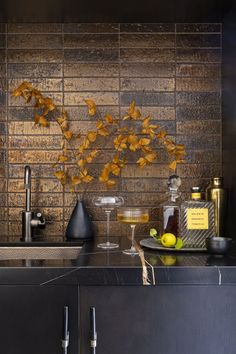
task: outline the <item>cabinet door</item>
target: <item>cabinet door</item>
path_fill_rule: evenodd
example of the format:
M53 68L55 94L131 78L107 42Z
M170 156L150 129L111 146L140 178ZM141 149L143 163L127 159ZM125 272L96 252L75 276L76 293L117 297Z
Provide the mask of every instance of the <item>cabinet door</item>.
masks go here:
M96 310L97 344L96 354L201 354L236 354L236 348L236 286L146 286L95 286L88 286L80 288L81 318L81 354L89 354L89 306L94 306Z
M62 337L64 316L63 315L64 306L68 306L69 310L69 323L70 341L68 350L68 354L78 354L78 287L50 286L0 286L0 352L3 354L56 354L63 353L62 344Z

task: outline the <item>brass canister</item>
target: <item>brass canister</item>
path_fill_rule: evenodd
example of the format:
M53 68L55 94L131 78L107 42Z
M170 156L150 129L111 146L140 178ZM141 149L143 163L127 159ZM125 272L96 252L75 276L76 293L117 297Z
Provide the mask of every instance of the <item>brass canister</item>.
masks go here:
M215 229L216 235L220 237L225 236L226 211L227 205L227 191L224 189L223 184L223 178L221 177L216 177L211 180L211 181L209 185L206 189L206 200L209 201L213 201L215 204Z

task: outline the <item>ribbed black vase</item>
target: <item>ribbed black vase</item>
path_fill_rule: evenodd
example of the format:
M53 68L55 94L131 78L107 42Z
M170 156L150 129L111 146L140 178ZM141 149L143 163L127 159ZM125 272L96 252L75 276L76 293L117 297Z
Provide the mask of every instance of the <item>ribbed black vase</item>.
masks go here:
M94 235L93 225L87 210L83 201L79 200L78 200L72 213L66 230L66 239L69 240L73 241L80 240L84 240L84 241L93 239Z

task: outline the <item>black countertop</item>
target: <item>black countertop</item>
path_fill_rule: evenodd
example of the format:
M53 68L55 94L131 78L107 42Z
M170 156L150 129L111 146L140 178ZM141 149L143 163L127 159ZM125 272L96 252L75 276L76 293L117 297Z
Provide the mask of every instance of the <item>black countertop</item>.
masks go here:
M71 284L92 285L143 285L143 268L139 256L129 256L122 253L122 249L126 248L130 245L130 241L122 237L121 245L119 249L107 251L97 248L97 241L85 243L82 247L78 259L72 260L0 260L0 285L54 285ZM159 252L146 249L143 249L145 257L149 280L150 285L220 285L229 284L236 285L236 245L233 245L228 255L224 256L214 256L205 252L201 253L169 252L164 251ZM36 243L29 244L34 246L43 245L50 245L50 243ZM21 246L27 245L23 243L11 243L10 245ZM64 243L64 245L78 245L78 243ZM1 243L0 246L9 246L9 244Z

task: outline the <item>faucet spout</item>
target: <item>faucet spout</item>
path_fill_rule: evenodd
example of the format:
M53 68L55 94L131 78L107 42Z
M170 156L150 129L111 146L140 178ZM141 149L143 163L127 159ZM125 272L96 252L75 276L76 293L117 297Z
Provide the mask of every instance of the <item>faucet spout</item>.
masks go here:
M38 228L44 228L45 226L45 220L41 213L35 213L31 211L31 169L29 165L27 165L26 167L25 165L24 178L24 186L26 193L26 210L22 212L22 240L26 242L30 242L32 241L33 233L33 229Z
M24 187L26 191L26 211L30 211L31 207L31 169L29 165L25 166L24 183Z

